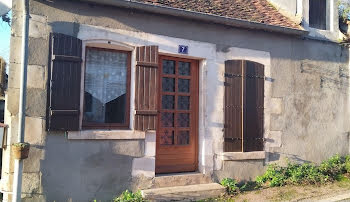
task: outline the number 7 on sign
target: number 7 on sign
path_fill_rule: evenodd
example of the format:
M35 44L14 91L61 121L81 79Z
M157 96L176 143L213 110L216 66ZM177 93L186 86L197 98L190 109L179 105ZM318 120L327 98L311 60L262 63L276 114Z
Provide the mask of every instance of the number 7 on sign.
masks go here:
M188 46L183 45L179 45L178 53L183 54L188 54Z

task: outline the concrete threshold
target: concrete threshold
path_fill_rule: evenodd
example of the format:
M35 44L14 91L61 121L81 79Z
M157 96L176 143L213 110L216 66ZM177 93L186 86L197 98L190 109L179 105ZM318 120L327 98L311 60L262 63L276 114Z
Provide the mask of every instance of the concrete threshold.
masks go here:
M225 193L225 188L222 186L216 183L211 183L207 184L200 184L183 186L179 186L159 188L144 190L140 191L142 192L142 196L147 200L156 201L190 201L199 200L216 197L220 196L220 195Z
M152 189L153 188L163 188L168 187L185 186L189 185L206 184L212 183L210 176L205 175L201 173L196 172L192 172L190 173L185 173L167 174L157 175L154 180Z

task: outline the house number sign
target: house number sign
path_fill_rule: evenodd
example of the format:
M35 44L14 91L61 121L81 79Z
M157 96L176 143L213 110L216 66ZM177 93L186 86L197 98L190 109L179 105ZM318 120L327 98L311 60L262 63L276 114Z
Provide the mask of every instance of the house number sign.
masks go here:
M179 45L178 53L183 54L188 54L188 46L183 45Z

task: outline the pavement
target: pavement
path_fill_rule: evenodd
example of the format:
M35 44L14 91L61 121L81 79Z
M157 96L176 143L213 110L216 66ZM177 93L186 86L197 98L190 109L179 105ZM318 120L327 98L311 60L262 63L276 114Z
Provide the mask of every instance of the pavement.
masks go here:
M341 202L339 201L343 202L348 201L350 202L350 191L347 193L343 194L328 198L320 200L318 201L323 202Z
M323 198L318 197L316 198L311 198L303 200L301 200L305 202L310 201L327 202L350 202L350 191L346 192L344 192L335 196Z

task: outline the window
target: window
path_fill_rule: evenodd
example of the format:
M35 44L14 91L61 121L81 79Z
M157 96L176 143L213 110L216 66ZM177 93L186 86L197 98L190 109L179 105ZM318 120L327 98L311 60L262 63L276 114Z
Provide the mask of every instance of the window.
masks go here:
M87 47L86 50L85 60L84 101L83 124L83 128L119 128L121 127L128 128L129 124L129 98L130 68L130 53L128 52L105 49Z
M315 28L325 30L327 29L327 1L325 0L309 0L309 26Z
M129 125L130 121L130 88L131 66L131 51L125 51L110 49L91 47L86 47L85 54L85 68L82 68L82 52L83 43L79 38L59 33L51 33L51 53L49 61L51 61L48 76L48 92L46 129L49 131L78 131L82 129L130 129ZM158 63L158 46L140 46L135 49L136 56L135 83L135 99L134 130L143 131L156 129L157 115Z
M264 66L255 62L240 60L225 61L225 89L224 110L225 122L224 126L225 144L224 148L225 152L240 152L263 151L264 144L264 140L263 136L264 132Z

